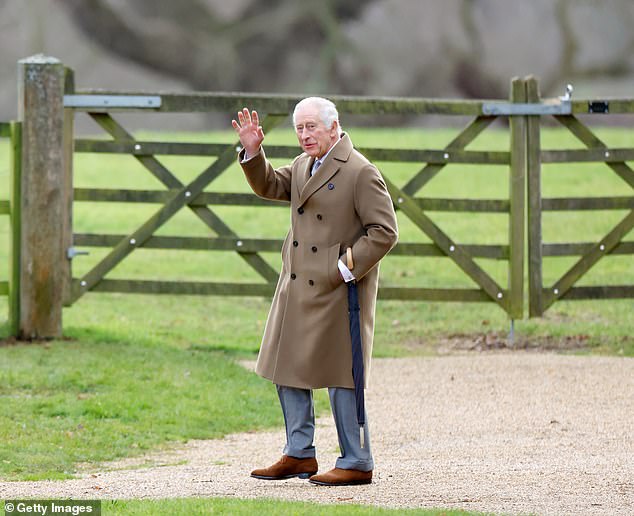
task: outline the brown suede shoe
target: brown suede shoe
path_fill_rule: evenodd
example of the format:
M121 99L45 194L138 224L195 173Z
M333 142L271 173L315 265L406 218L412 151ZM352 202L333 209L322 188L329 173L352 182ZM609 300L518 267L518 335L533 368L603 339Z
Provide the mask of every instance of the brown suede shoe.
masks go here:
M267 480L282 480L297 477L306 479L318 472L318 465L315 458L309 458L301 459L285 455L283 455L281 459L270 467L261 469L257 469L251 472L251 477Z
M326 473L310 477L309 482L319 485L330 486L343 486L369 484L372 482L372 471L363 471L351 469L345 469L335 468Z

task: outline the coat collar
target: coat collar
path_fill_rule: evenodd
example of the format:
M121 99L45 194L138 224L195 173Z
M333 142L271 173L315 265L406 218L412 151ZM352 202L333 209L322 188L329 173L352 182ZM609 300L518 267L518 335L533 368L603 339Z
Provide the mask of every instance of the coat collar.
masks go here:
M321 165L311 178L310 171L315 160L311 158L305 160L300 167L300 179L297 183L300 195L298 207L302 205L320 188L332 177L336 174L343 163L347 162L353 149L352 142L347 134L343 133L340 139L330 151Z

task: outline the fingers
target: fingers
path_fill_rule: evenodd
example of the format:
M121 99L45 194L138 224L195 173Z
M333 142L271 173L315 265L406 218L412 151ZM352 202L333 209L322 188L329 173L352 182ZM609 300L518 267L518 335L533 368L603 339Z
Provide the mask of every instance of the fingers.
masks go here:
M254 109L251 113L247 107L240 111L238 113L239 126L252 125L259 127L259 117L258 113ZM233 120L232 124L235 128L238 123Z
M259 124L259 114L254 109L251 113L246 107L237 113L238 117L238 122L234 118L231 123L234 129L240 136L241 141L245 138L248 133L254 134L256 139L258 140L258 146L264 138L263 128ZM248 138L254 138L252 136Z
M245 126L246 125L252 125L252 122L251 115L248 109L246 107L242 109L242 114Z

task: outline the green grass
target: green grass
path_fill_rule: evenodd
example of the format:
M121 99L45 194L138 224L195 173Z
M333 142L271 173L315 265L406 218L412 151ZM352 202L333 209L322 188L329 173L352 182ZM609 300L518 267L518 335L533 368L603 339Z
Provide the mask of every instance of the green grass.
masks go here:
M105 461L151 449L169 442L218 437L247 428L265 428L282 424L276 406L274 389L267 382L247 372L223 353L198 347L193 343L186 346L172 345L158 337L77 330L78 340L13 346L1 349L0 375L3 379L0 391L3 409L0 420L0 476L12 479L62 478L72 476L79 462Z
M0 417L0 477L14 479L66 478L75 474L77 463L105 461L196 438L217 437L234 432L282 425L273 386L235 364L235 359L255 359L271 301L257 298L149 296L89 293L73 306L64 310L64 339L43 344L23 344L0 347L0 398L4 409ZM440 303L383 301L378 304L375 350L376 357L435 354L437 342L450 334L505 333L510 325L506 314L493 304ZM587 344L584 352L634 356L634 300L558 302L540 319L517 321L516 332L522 338L578 336ZM108 278L122 278L203 281L261 281L260 277L230 252L141 251L137 250L109 274ZM544 165L544 196L631 196L631 189L603 164ZM505 198L508 191L507 168L449 165L419 193L426 197ZM76 155L75 187L160 189L164 188L130 156ZM446 258L391 257L382 263L382 285L473 288L474 284ZM119 205L76 202L74 208L75 232L122 233L133 231L158 209L158 205ZM592 242L604 235L624 214L610 212L545 214L544 235L547 242ZM430 213L434 221L460 243L506 243L508 229L506 216ZM290 222L287 208L212 208L242 237L282 238ZM443 148L455 135L456 130L352 130L351 135L358 146ZM607 257L580 282L584 285L634 284L634 261L631 256ZM188 211L181 211L157 232L162 235L206 236L213 233ZM163 157L162 161L183 181L191 180L210 163L211 158ZM235 164L210 185L209 191L249 192L242 173ZM509 148L507 131L490 128L469 149L494 150ZM581 148L564 130L544 129L543 148ZM210 135L141 135L147 139L232 142L236 137L229 132ZM419 165L379 163L384 173L401 186L419 169ZM0 215L0 282L7 279L9 218ZM599 129L598 134L612 147L632 147L631 130ZM576 258L547 258L544 270L545 284L555 281ZM85 274L108 250L90 248L91 255L74 259L74 277ZM8 197L8 146L0 140L0 200ZM401 242L429 242L413 224L399 214ZM505 261L477 260L499 283L506 284L507 265ZM266 136L269 144L294 142L290 131L281 130ZM232 501L174 500L168 504L220 504L211 508L220 511ZM6 298L0 296L0 336L7 336ZM154 502L116 502L130 510L148 511ZM278 503L255 502L259 512L274 514ZM278 253L263 254L275 270L280 264ZM318 393L318 411L328 410L326 396ZM288 510L301 512L305 509L299 505ZM249 501L238 505L251 509Z
M291 502L267 499L249 500L240 500L225 498L188 498L182 499L147 500L102 500L101 511L104 516L115 516L119 515L134 516L151 516L187 514L192 515L217 514L279 516L292 516L369 515L379 515L402 514L414 516L476 516L484 513L469 512L458 510L392 509L364 506L349 503L337 505L331 504L323 505L300 502Z
M146 516L180 514L227 514L248 515L257 514L273 516L304 515L316 516L378 514L376 515L403 514L417 516L461 516L476 515L477 513L453 510L440 510L404 509L394 510L350 504L338 505L320 505L308 503L272 500L198 499L175 499L171 500L143 501L141 500L127 501L103 502L102 509L104 515L125 515Z

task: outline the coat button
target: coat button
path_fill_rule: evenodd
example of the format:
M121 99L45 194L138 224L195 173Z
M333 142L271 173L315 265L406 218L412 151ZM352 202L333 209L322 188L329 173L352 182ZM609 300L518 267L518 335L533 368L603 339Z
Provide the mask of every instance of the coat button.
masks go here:
M317 219L321 221L323 218L321 214L317 214Z
M290 277L291 277L292 280L295 280L296 279L296 275L295 273L291 273Z
M312 279L308 281L309 285L312 286L314 285L314 281Z
M316 253L318 249L317 248L316 246L312 246L311 250L312 250L313 253Z
M293 246L296 247L298 246L298 241L293 241Z
M300 215L304 213L304 209L303 207L299 207L297 210L297 211Z

